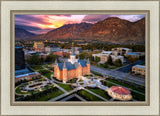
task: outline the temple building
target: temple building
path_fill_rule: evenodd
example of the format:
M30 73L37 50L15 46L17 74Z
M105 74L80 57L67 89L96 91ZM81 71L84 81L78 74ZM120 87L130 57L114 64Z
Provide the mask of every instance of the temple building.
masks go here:
M84 60L76 59L76 57L74 47L72 47L72 53L70 54L70 58L66 60L62 63L58 63L57 60L55 61L54 68L54 78L55 76L58 80L62 80L65 84L68 80L75 78L79 78L78 77L86 74L90 74L90 63L89 58L86 63L86 60Z

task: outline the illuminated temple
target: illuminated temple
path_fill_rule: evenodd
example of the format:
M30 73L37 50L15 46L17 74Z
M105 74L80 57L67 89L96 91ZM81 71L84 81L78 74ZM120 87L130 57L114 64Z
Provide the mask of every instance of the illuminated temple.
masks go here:
M70 54L70 58L66 60L62 63L58 63L57 60L55 61L54 68L54 78L55 76L58 80L62 80L65 84L68 80L75 78L79 78L78 77L86 74L90 74L90 63L89 58L86 63L86 60L84 60L76 59L76 57L74 47L72 47L72 53Z

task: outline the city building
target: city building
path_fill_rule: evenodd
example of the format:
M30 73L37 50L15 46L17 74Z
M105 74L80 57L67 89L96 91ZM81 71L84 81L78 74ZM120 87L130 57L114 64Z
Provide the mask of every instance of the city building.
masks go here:
M74 47L75 51L75 54L79 54L82 53L82 48L80 47Z
M31 79L40 77L40 74L37 72L29 72L31 73L27 73L18 75L15 76L15 83L22 80L33 80Z
M130 52L126 54L126 57L130 56L134 58L139 58L141 56L145 56L145 53L143 52Z
M109 55L106 55L104 54L100 56L100 62L98 63L104 64L107 60L108 62Z
M106 56L107 57L112 54L112 51L102 51L101 53L93 54L92 55L95 59L96 55L98 57L102 57L100 56L105 57Z
M50 45L46 47L45 48L45 52L47 53L51 53L56 52L61 50L60 47L56 46L51 44L52 45Z
M75 78L77 78L81 76L86 74L90 74L90 63L89 58L86 63L86 60L82 60L76 59L76 56L75 51L73 46L72 48L72 52L69 59L67 60L62 63L57 63L57 59L55 62L54 67L54 78L55 76L58 80L62 80L65 84L68 80Z
M113 52L111 51L102 51L101 53L93 54L92 55L95 59L95 57L99 57L100 58L100 62L98 62L102 64L108 61L109 56L111 56L113 62L114 61L118 59L119 59L123 62L122 63L124 62L124 57L120 55L113 55Z
M44 52L44 43L42 42L34 42L33 48L35 51Z
M50 54L48 53L43 53L35 51L33 51L25 50L25 60L27 60L27 59L32 57L33 55L37 55L41 58L45 58L44 59Z
M145 66L143 65L136 65L132 67L132 72L136 74L145 75Z
M22 46L15 46L15 70L18 70L25 69L25 65L24 52Z
M116 55L124 55L130 52L132 52L132 49L126 48L112 48L113 54Z
M124 62L124 56L120 56L112 55L111 56L113 62L119 59L119 61L120 59L123 64Z
M113 87L109 88L108 93L113 99L122 100L131 100L132 99L132 95L130 94L131 92L127 89L123 87L119 86L111 86Z
M64 57L63 56L71 54L69 53L71 52L67 53L69 52L65 52L61 50L62 51L57 51L52 54L59 56L60 56Z

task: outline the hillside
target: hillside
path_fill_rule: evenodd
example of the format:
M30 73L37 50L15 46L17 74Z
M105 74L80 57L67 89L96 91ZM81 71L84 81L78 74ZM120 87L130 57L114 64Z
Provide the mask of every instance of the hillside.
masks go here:
M32 33L25 30L26 29L18 28L16 26L15 31L15 38L17 39L21 39L27 37L29 37L34 35L36 35Z
M29 39L34 40L36 37L36 39L51 40L55 40L74 39L84 39L89 41L94 40L104 41L107 42L111 43L128 44L144 44L145 42L145 18L142 19L136 22L130 22L126 20L121 19L116 17L110 17L106 19L98 22L94 24L85 23L75 24L71 24L65 25L59 28L52 30L40 37L38 36L40 35L36 35L32 37L27 38L25 39Z

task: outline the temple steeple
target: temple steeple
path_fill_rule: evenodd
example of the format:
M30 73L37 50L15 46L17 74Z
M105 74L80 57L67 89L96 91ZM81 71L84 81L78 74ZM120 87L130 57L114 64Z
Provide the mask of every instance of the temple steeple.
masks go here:
M72 51L71 55L75 55L75 53L74 42L72 42Z
M54 65L58 65L57 59L56 58Z
M90 64L89 57L87 60L87 64Z
M75 48L74 47L74 43L72 41L72 50L70 51L72 51L70 55L70 59L67 60L73 64L79 60L77 58L76 60Z
M64 69L68 68L66 66L66 61L64 60L63 70Z

